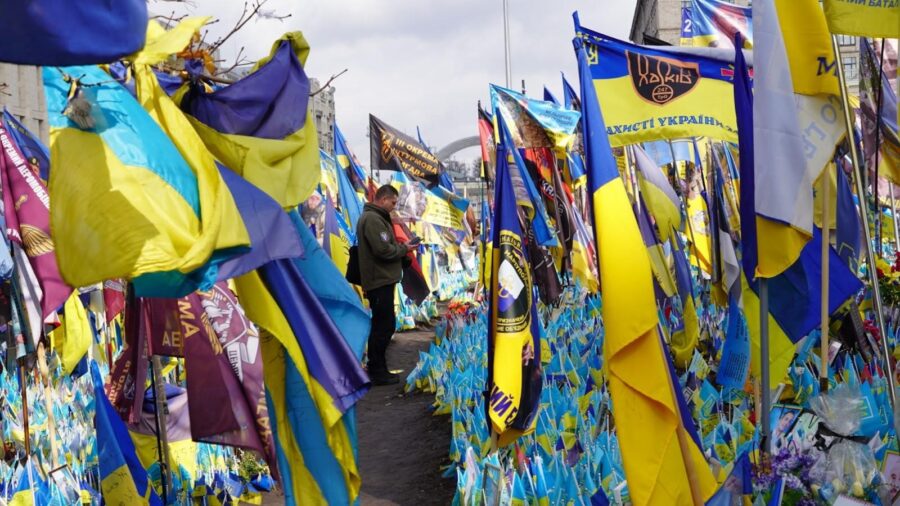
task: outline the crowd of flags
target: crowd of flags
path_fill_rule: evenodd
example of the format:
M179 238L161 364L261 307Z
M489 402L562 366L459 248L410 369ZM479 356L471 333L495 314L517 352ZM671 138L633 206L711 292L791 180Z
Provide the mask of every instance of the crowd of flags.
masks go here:
M493 84L477 115L485 187L479 224L427 144L370 115L372 169L388 172L401 197L394 229L399 239L422 238L398 286L399 328L436 316L435 299L466 299L467 285L478 280L471 306L439 325L435 342L408 378L408 386L435 391L437 411L452 416L450 452L460 503L559 504L720 504L751 496L778 505L791 496L830 503L843 494L883 504L895 484L873 466L899 451L893 420L895 321L886 323L878 290L885 255L899 249L884 243L878 175L897 183L897 95L873 38L900 37L900 13L895 2L757 0L747 8L716 0L691 0L686 45L719 48L703 52L629 44L574 23L578 86L562 78L562 102L545 86L542 100ZM212 56L188 49L208 18L188 17L169 30L150 20L143 1L54 3L43 8L0 0L0 11L19 17L6 41L35 40L34 45L0 43L2 61L41 66L50 130L48 148L6 111L0 124L4 233L0 248L4 326L4 455L0 465L1 497L13 504L67 504L75 497L121 504L254 501L277 480L288 504L354 504L361 494L354 406L370 387L362 364L370 321L359 292L343 279L362 206L377 186L334 126L335 153L321 152L309 107L308 44L300 31L283 35L245 77L225 85L209 78ZM834 33L860 36L862 79L858 133L834 41ZM862 472L828 481L795 470L804 457L835 467L836 454L853 456ZM172 54L185 58L184 70L165 69ZM782 405L769 414L770 383ZM860 409L833 417L840 402ZM758 425L778 413L772 428Z
M888 29L878 13L893 21L898 12L896 3L761 0L747 8L716 0L693 0L689 6L692 31L682 45L718 48L706 51L631 44L583 27L575 14L579 91L564 81L562 104L546 85L541 100L491 84L491 108L478 107L477 121L483 164L482 177L493 186L490 216L483 216L480 276L488 303L485 315L472 308L464 322L453 316L409 378L408 386L436 392L436 408L452 415L451 459L457 467L457 502L471 504L498 499L505 504L545 503L546 470L571 450L564 435L543 454L535 450L547 437L542 417L566 423L545 393L585 376L574 362L562 361L563 378L550 372L560 354L552 328L583 323L563 306L574 298L600 293L602 321L586 332L602 339L603 378L592 386L607 397L616 437L628 502L640 504L726 504L742 496L779 504L791 497L830 503L842 495L888 504L897 485L868 464L859 485L789 473L774 450L791 438L791 452L832 467L839 454L814 443L822 433L869 443L880 463L898 442L891 420L895 332L882 327L878 276L869 249L890 255L894 252L879 224L893 215L893 204L878 198L879 176L892 180L897 111L892 66L872 49L876 37L900 37L900 24ZM858 101L839 77L841 62L834 34L857 34L865 71ZM843 432L821 403L854 396L867 409L849 416L875 420L880 432ZM798 424L761 429L774 394L764 390L770 383L777 401L807 410L819 432ZM556 501L593 505L597 482L560 471ZM483 363L469 350L482 317L488 337ZM607 482L600 488L605 500L624 489ZM846 108L860 109L860 125L845 121ZM855 150L877 160L859 168ZM580 402L592 391L565 393ZM715 425L726 414L733 424ZM865 228L877 221L878 235Z

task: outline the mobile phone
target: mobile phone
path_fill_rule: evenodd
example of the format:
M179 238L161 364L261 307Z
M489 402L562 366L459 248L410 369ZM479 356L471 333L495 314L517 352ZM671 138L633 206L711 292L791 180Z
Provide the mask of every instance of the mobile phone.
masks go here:
M418 245L420 242L421 244L421 238L416 236L414 237L412 237L408 242L409 245Z

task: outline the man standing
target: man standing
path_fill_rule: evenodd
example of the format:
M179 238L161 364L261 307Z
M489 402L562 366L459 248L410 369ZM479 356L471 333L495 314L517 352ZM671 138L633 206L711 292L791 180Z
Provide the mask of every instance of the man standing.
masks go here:
M382 385L395 384L399 382L398 376L390 372L386 363L386 351L396 327L396 317L394 307L395 286L402 278L402 260L415 246L398 243L395 238L390 214L396 206L399 196L398 192L392 185L383 185L376 191L374 201L366 204L357 225L358 249L361 284L372 311L371 330L368 339L368 373L374 385Z

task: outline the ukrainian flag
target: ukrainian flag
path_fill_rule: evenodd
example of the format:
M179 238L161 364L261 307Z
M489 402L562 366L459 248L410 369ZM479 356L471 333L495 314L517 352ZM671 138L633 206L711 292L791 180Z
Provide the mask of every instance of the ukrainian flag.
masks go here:
M51 227L61 274L69 286L85 286L111 278L132 278L140 295L178 297L211 285L216 279L216 262L244 249L250 242L231 197L210 157L198 149L170 113L148 68L138 66L139 93L150 114L124 89L96 66L59 68L44 67L43 74L50 126L51 171L50 175Z
M756 193L754 204L760 237L757 276L771 278L784 271L799 258L803 246L811 239L813 232L813 182L833 156L835 147L845 133L838 81L834 74L836 62L824 16L817 0L759 0L753 6L757 36L754 51L755 66L753 112L755 184L766 191Z
M237 291L249 318L260 327L266 395L286 505L309 505L352 504L358 497L361 481L356 462L355 433L355 421L351 413L346 417L325 387L314 378L307 363L307 355L301 348L292 326L258 273L255 271L235 279Z
M681 54L660 48L648 48L620 41L577 25L576 32L584 41L589 60L592 84L598 96L605 97L601 105L610 142L614 147L661 139L677 139L702 136L735 142L737 138L734 111L730 105L732 99L731 62L693 55Z
M737 5L720 0L692 0L690 9L692 22L691 45L698 47L716 47L733 49L734 33L741 33L744 40L744 48L752 48L752 15L751 8Z
M693 293L693 282L685 251L680 237L676 234L672 234L671 241L673 251L675 271L675 279L678 295L681 301L682 311L682 326L672 332L671 345L677 366L685 368L691 360L699 339L700 329Z
M622 181L619 179L593 82L592 69L580 38L576 38L575 43L578 56L583 106L583 124L589 188L592 193L606 335L603 352L607 358L610 395L632 502L638 506L649 504L701 504L715 493L716 482L704 458L701 447L691 433L692 423L677 394L680 389L673 381L657 329L658 323L650 263Z
M655 219L660 240L667 241L673 230L681 229L681 202L663 171L657 166L640 146L633 146L635 166L639 175L639 183L645 203Z
M97 363L91 361L91 373L94 385L95 401L95 420L97 439L97 450L100 469L101 491L107 504L140 504L159 505L163 503L153 490L147 474L136 454L135 449L126 427L105 394L103 381Z
M210 93L203 84L195 84L182 95L180 104L183 110L192 116L192 124L207 147L218 160L270 195L284 207L296 206L312 194L319 182L319 150L314 121L308 109L310 85L303 67L309 52L309 46L301 32L292 32L283 36L273 44L270 55L259 62L252 73L233 84Z

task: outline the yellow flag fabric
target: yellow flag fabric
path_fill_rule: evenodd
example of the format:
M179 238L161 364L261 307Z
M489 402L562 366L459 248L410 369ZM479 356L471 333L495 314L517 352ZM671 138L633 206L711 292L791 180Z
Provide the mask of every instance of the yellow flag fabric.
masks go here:
M696 308L693 300L693 296L688 296L684 302L683 311L683 328L672 333L670 345L674 356L675 364L682 368L686 368L689 365L699 340L700 330Z
M187 17L172 29L167 31L155 19L148 22L146 41L143 49L129 58L133 63L152 65L165 61L168 57L185 49L199 29L209 21L212 17Z
M650 48L634 45L580 28L580 35L587 43L593 83L600 99L610 143L614 147L662 139L680 139L694 137L709 137L733 142L737 141L735 113L733 105L732 62L693 55L681 54L660 47Z
M878 38L900 38L900 3L896 0L824 0L825 15L830 29L833 33Z
M329 394L309 373L306 361L288 321L257 272L253 271L235 279L235 288L248 317L260 327L261 346L264 363L264 378L271 407L275 408L269 413L274 424L273 431L277 436L276 445L280 448L290 465L289 469L280 469L283 475L290 473L290 483L294 499L300 504L323 505L327 504L321 488L305 463L308 459L301 450L294 431L303 431L305 427L293 427L286 409L288 395L292 393L286 384L288 359L299 373L316 409L317 413L304 414L304 420L311 424L321 424L326 435L327 445L341 466L350 502L358 498L361 482L351 441L345 425L341 420L342 415Z
M762 0L753 4L755 37L754 60L757 71L754 77L754 141L755 185L765 191L756 192L755 205L758 233L758 276L767 278L777 276L797 260L803 247L811 239L814 218L813 181L833 156L835 147L845 133L838 80L835 75L837 63L823 13L817 0Z
M645 245L623 183L615 167L593 81L586 51L579 49L578 54L583 114L584 139L587 155L588 185L591 191L603 305L602 311L605 328L604 350L610 395L631 501L635 506L696 504L707 500L716 492L717 484L702 452L699 441L695 441L688 430L676 396L680 390L673 381L658 330L659 325L650 264Z
M712 273L711 260L711 240L709 226L709 215L706 202L700 195L689 197L686 203L688 218L688 229L687 237L691 242L690 253L691 251L690 260L692 264L697 266L705 272Z
M774 386L782 382L786 375L795 351L794 345L770 313L768 321L770 348L770 384ZM745 275L741 274L743 308L746 319L751 347L751 374L756 377L760 377L761 372L760 363L760 302L757 294L749 287Z
M606 333L605 353L609 361L609 386L614 405L613 411L623 453L623 460L632 500L635 505L690 504L692 500L685 460L690 459L703 499L708 499L715 491L716 483L700 450L691 444L684 454L676 431L684 431L674 397L657 331L658 322L651 280L651 268L621 180L617 179L597 189L593 199L604 305L603 310Z
M225 165L271 196L284 207L295 206L308 199L320 181L320 159L317 134L312 114L308 109L304 126L283 138L267 138L222 133L191 117L191 122L208 149ZM254 71L258 71L263 64L269 62L279 48L282 41L289 41L300 63L304 66L310 47L300 32L292 32L276 41L268 58L260 61Z
M60 318L62 324L50 333L51 344L60 359L61 366L65 374L71 374L80 361L85 356L93 341L93 333L86 312L76 290L66 301L64 307L64 313Z
M205 266L215 251L249 245L249 240L231 196L214 166L187 163L182 156L189 148L184 132L172 127L166 135L154 119L167 122L167 112L157 110L153 119L131 95L98 67L84 66L61 69L44 68L43 74L49 117L51 162L55 168L50 175L51 227L61 274L69 286L85 286L113 278L133 279L143 275L163 273L184 277ZM70 120L63 112L68 107L71 85L65 79L63 73L90 84L91 121L97 128ZM139 67L140 80L138 90L148 107L156 107L162 93L148 69Z

